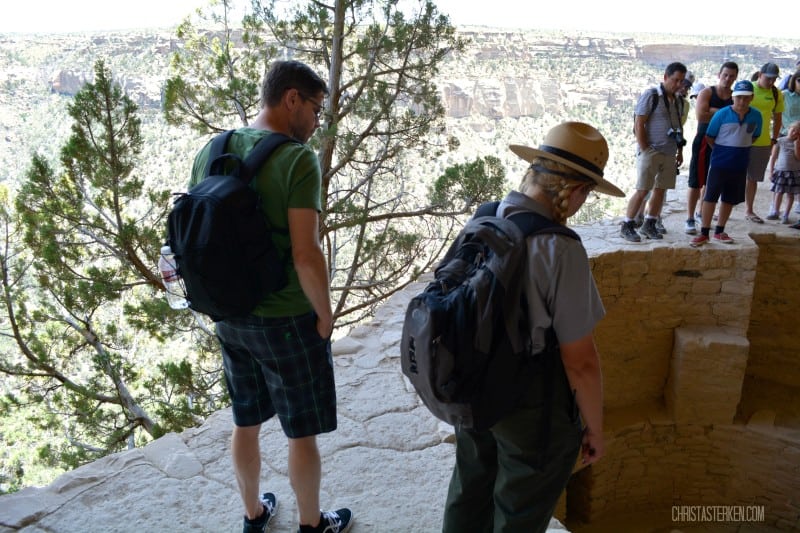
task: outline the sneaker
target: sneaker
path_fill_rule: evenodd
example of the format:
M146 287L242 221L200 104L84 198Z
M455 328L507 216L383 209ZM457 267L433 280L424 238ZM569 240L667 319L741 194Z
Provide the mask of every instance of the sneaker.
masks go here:
M646 219L639 231L641 235L649 239L655 239L653 240L663 239L663 235L657 230L656 226L655 219Z
M352 513L348 508L344 508L334 511L322 511L319 525L315 529L308 526L302 526L298 529L298 533L305 533L309 532L322 533L343 533L349 530L352 524Z
M695 219L691 218L693 219L687 219L686 223L685 224L685 233L689 235L696 235L697 233Z
M711 241L710 240L708 236L701 234L691 240L690 245L693 247L699 247L704 245Z
M656 230L662 235L666 234L667 232L666 228L663 226L662 219L661 217L658 217L656 221L655 226Z
M792 229L796 229L800 230L800 221L794 224L789 226Z
M634 217L633 223L634 227L638 229L639 228L643 225L644 221L645 220L644 215L639 214Z
M726 244L730 244L735 243L733 239L729 237L727 233L723 232L724 233L714 234L713 237L714 241Z
M260 500L264 508L262 515L254 520L250 520L245 517L243 524L243 533L264 533L267 529L270 522L276 513L277 505L276 495L268 492L263 494Z
M628 241L633 242L639 242L642 240L637 232L636 233L635 221L622 221L620 233L622 237Z
M788 214L782 217L781 222L782 224L786 224L787 225L791 223L788 217Z
M771 213L770 213L766 216L766 220L779 220L780 218L778 214L773 212Z

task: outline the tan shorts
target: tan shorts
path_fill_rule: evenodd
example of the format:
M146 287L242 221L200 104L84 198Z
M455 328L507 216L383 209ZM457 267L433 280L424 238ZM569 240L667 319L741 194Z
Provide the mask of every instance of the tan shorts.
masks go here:
M653 188L664 189L675 189L677 172L675 155L667 155L650 147L647 151L637 153L637 177L636 190L652 190Z
M767 166L771 156L772 146L751 146L749 152L749 162L747 170L747 180L751 181L760 182L764 181Z

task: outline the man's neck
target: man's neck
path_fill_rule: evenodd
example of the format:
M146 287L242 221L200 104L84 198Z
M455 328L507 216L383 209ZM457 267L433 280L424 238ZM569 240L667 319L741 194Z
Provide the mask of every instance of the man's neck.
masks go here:
M262 108L249 126L250 128L265 130L276 133L282 133L288 135L288 128L281 124L281 121L276 119L273 113L270 113L269 108Z

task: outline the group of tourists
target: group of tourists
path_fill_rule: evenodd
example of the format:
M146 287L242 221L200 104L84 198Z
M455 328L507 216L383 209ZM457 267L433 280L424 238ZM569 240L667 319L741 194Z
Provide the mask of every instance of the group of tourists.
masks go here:
M666 190L675 188L678 170L683 162L685 108L693 102L697 121L696 134L692 142L687 194L687 216L684 233L692 236L691 245L697 247L713 242L729 244L735 242L724 229L735 204L745 203L744 219L755 224L764 224L764 219L755 212L754 203L759 183L769 176L773 198L766 220L775 220L800 230L800 221L791 222L790 216L795 197L800 195L800 143L796 142L800 133L800 61L796 63L797 71L778 80L781 71L775 63L767 62L748 79L739 79L739 66L731 61L721 64L716 84L707 86L694 80L684 64L676 62L667 65L661 85L642 92L636 104L634 130L637 146L637 188L630 198L620 234L628 242L640 242L642 238L661 240L667 231L660 220ZM635 217L648 197L643 218ZM687 100L683 93L688 81L692 88Z

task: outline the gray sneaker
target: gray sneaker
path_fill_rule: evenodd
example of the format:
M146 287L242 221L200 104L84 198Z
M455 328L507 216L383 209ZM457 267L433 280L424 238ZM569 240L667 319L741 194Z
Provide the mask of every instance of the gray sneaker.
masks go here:
M687 219L685 225L685 233L689 235L695 235L697 234L696 223L694 218L690 218L692 219Z
M646 219L639 231L641 235L647 238L656 240L663 239L663 235L657 230L656 225L656 220L651 218L650 219Z
M644 215L636 215L634 218L633 222L634 228L639 228L643 225L644 221L645 220Z
M636 230L635 221L622 221L620 233L623 238L628 241L633 242L639 242L642 240Z
M666 234L668 232L667 231L662 222L662 218L659 216L656 221L655 226L656 230L662 235Z

